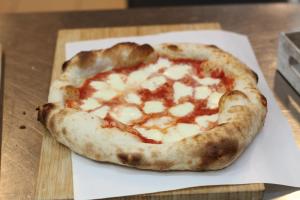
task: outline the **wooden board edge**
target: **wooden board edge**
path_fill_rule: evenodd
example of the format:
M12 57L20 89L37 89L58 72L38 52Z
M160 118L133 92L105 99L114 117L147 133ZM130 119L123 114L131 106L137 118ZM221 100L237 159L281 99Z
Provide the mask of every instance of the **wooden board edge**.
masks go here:
M264 184L260 183L253 184L234 185L212 186L201 186L203 192L199 192L199 187L168 191L138 195L114 198L110 198L108 199L127 200L167 200L174 199L175 195L177 197L175 199L196 200L200 199L211 200L221 200L242 199L244 200L249 199L254 200L258 199L262 199L264 194L265 189ZM218 189L222 188L224 189L220 191L216 191L214 188ZM246 190L239 190L244 187ZM250 185L252 190L248 190ZM233 190L228 190L228 188ZM205 190L208 189L208 191Z
M4 90L3 92L4 88L3 86L4 80L3 74L4 76L3 71L4 70L3 68L2 61L3 63L2 46L0 43L0 170L1 168L2 152L2 140L3 136L1 135L3 135L2 131L3 121L3 102L4 94L3 96Z
M51 82L58 76L57 69L60 69L65 59L65 52L64 45L68 42L95 39L103 39L109 37L123 37L135 35L144 35L170 31L194 30L204 25L211 28L209 29L221 29L220 23L197 23L195 24L183 24L161 25L154 25L140 26L138 30L136 26L120 27L86 28L88 29L63 29L58 32L57 44L56 45ZM145 197L169 197L173 195L183 195L190 196L195 194L200 195L207 195L207 192L213 193L223 194L223 193L228 195L228 189L232 194L240 195L244 192L250 192L255 193L258 197L263 195L265 188L263 183L258 183L256 184L235 185L225 186L208 186L191 188L179 190L170 191L141 195L131 196L133 199ZM67 188L64 190L53 190L54 195L45 194L44 189L49 186L44 180L49 177L44 175L48 173L43 173L45 164L42 163L47 163L44 158L47 153L45 147L49 144L55 146L65 152L62 154L70 158L64 160L70 163L66 165L70 167L69 171L72 178L72 170L70 154L70 150L59 144L55 140L53 143L53 139L49 134L45 134L43 139L41 155L38 178L36 190L36 199L68 199L73 198L73 186L72 181L64 181L71 184L71 188ZM123 29L126 29L127 36L118 32ZM159 29L162 26L170 27L163 30ZM110 32L114 32L114 36L110 36ZM220 192L220 188L227 188L225 189ZM182 194L184 190L186 193ZM94 37L96 34L98 37ZM249 185L251 188L249 191ZM99 37L100 33L101 37Z

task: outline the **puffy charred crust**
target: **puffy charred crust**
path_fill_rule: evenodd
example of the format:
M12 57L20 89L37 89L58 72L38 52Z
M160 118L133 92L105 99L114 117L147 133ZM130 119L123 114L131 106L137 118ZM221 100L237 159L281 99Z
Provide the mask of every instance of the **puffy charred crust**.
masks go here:
M233 91L226 92L221 98L219 102L219 106L220 110L223 110L225 102L228 100L236 100L241 97L241 98L246 99L248 99L248 96L246 94L239 90L231 90Z
M102 49L91 51L83 51L74 56L71 60L65 62L62 66L63 73L64 72L73 65L78 67L82 69L87 69L93 67L96 63L97 58L101 58L103 60L109 61L108 63L112 64L115 67L125 67L138 65L143 63L147 64L155 61L158 57L153 48L148 44L139 45L135 43L128 42L124 43L119 43L110 48L106 49Z
M260 98L260 100L263 106L266 107L267 107L267 100L265 96L260 93L259 92Z
M200 156L202 159L200 166L200 169L203 170L212 169L214 165L215 164L219 162L223 164L225 163L230 164L238 154L238 147L239 149L238 141L235 139L224 138L217 141L208 141L204 147L204 151ZM224 165L225 168L228 165Z
M65 85L64 91L65 89L64 95L64 99L75 100L79 99L79 95L80 95L79 89L71 85L67 85L66 87Z
M70 60L66 61L65 61L62 66L62 71L65 72L67 68L70 63Z
M52 103L46 103L48 104L44 104L40 110L38 112L38 116L37 120L41 122L42 124L46 126L47 121L48 119L49 113L50 113L53 108L54 110L55 105Z
M255 78L256 82L257 84L259 80L259 78L256 72L252 70L250 70L252 76Z
M128 154L124 153L118 153L117 156L120 162L125 165L136 166L134 167L141 165L142 158L141 154L137 153Z
M174 164L173 162L169 161L157 160L159 161L155 161L153 164L153 168L155 168L162 171L163 170L167 170L171 168Z
M233 97L238 95L239 96L243 96L244 98L248 98L246 94L239 90L232 90L234 91L230 91L225 94L227 97Z
M97 57L96 51L83 51L77 54L78 63L80 68L88 68L93 65L96 61L96 57Z
M97 57L97 53L103 51L101 50L97 50L93 51L84 51L80 52L70 60L65 62L62 67L62 70L65 71L66 71L68 67L74 64L78 65L79 68L84 69L92 67L96 62Z
M206 45L207 47L220 50L219 47L218 47L215 45Z
M144 63L154 62L158 57L159 56L154 53L154 49L148 44L139 45L135 43L131 43L127 42L128 43L120 43L108 49L104 50L103 55L105 57L107 57L111 59L111 60L114 64L114 66L120 67L124 67L138 65Z
M166 48L167 48L172 51L178 52L183 51L176 45L172 44L168 44L167 46L166 44Z

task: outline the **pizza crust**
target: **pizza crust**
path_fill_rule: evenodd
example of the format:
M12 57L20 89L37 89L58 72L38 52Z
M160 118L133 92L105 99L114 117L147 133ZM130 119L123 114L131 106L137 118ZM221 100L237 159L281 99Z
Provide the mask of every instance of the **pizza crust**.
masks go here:
M38 118L47 128L53 137L77 153L97 161L108 162L142 169L159 170L187 170L196 171L221 169L229 165L246 149L263 125L267 110L267 100L259 91L256 86L258 80L257 75L246 66L230 54L223 51L215 46L194 44L162 44L151 47L150 45L138 45L134 43L122 43L105 50L99 50L88 52L81 52L63 65L63 74L51 85L48 102L39 112ZM72 87L79 87L85 79L97 73L116 67L127 67L139 64L143 62L150 63L156 60L160 56L166 56L170 58L185 58L207 60L203 65L208 70L221 66L223 70L234 78L235 82L233 90L224 94L220 99L218 125L210 130L201 133L175 142L159 144L142 143L137 137L130 133L114 128L102 128L103 120L91 114L86 112L64 107L64 101L66 97L78 98L78 94L72 90Z

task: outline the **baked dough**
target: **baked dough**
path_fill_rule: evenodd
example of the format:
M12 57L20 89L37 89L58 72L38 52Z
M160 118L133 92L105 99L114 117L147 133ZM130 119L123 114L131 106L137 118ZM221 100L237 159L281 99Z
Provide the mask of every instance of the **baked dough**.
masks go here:
M143 169L166 171L167 170L188 170L192 171L217 170L226 167L236 160L251 142L264 124L267 108L267 101L257 88L258 77L254 72L232 55L213 45L205 45L186 43L150 45L146 44L140 45L133 43L120 43L110 48L85 52L81 52L63 64L61 76L51 84L47 105L43 105L38 114L38 119L48 130L55 139L77 153L94 160L118 164ZM141 64L147 65L156 61L160 57L166 57L172 59L182 59L205 60L201 66L204 70L209 71L221 68L223 72L234 79L234 83L231 89L223 94L218 103L218 114L216 125L210 129L194 135L185 137L179 140L157 144L143 142L135 135L122 128L122 123L117 126L107 128L103 127L104 120L88 112L78 109L66 107L66 99L77 99L79 95L77 88L81 87L85 80L100 72L122 67L127 68Z

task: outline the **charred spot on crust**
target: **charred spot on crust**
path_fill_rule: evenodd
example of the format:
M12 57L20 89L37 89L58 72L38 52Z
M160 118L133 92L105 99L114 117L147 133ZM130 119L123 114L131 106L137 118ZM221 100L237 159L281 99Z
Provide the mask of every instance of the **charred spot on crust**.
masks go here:
M121 153L117 154L118 159L122 162L121 163L128 165L135 166L136 166L140 165L142 158L142 156L140 154L136 153L132 154Z
M77 54L78 57L79 65L80 68L87 68L94 64L96 59L96 52L94 51L83 51Z
M41 122L42 124L46 126L47 121L48 117L48 116L50 112L54 107L55 105L52 103L46 103L48 104L44 104L42 108L42 110L41 108L38 112L38 115L37 120Z
M78 67L81 68L87 68L91 66L95 63L96 59L96 57L97 51L82 51L69 60L63 63L62 67L62 71L65 72L68 67L69 66L73 64L73 63L78 64Z
M238 141L233 139L224 138L216 142L211 141L206 144L204 148L205 149L202 155L201 154L202 160L202 161L200 165L201 169L207 169L216 162L220 161L221 160L225 163L229 163L235 157L238 152Z
M103 55L107 56L108 57L113 61L115 66L124 67L132 66L137 65L144 63L154 62L157 58L156 54L154 53L154 49L148 44L139 45L135 43L132 43L129 42L125 43L120 43L108 49L104 50Z
M258 83L259 78L256 72L250 69L250 71L252 75L255 79L256 83Z
M144 45L139 45L135 46L130 54L129 59L132 58L132 59L136 58L140 58L141 60L141 61L145 58L147 58L150 54L154 52L154 49L148 44L142 44Z
M159 161L155 161L153 164L154 168L157 168L159 170L165 170L169 169L174 165L173 162L167 161L158 160Z
M261 102L263 106L267 107L267 100L265 96L260 93L259 92Z
M94 152L94 145L92 143L88 142L85 144L85 151L88 155L92 155Z
M207 45L207 47L213 48L216 49L220 49L215 45Z
M182 50L178 47L178 46L173 44L170 44L166 46L169 50L176 51L177 52Z
M62 71L65 72L65 69L66 71L68 64L69 66L70 60L66 61L65 61L62 66Z

